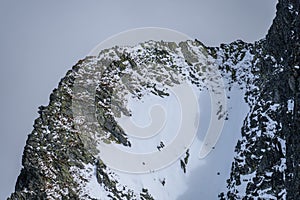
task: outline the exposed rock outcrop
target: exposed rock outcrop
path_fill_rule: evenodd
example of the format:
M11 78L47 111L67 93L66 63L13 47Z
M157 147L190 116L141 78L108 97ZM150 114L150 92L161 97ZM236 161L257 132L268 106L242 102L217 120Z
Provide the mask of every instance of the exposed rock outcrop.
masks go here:
M131 145L127 139L126 135L114 120L110 112L111 97L113 94L112 85L117 77L129 68L142 73L141 61L149 63L157 63L166 65L167 76L152 75L156 81L171 85L181 80L173 74L184 74L190 82L199 88L203 87L201 81L201 73L206 70L199 62L197 56L190 48L205 51L206 56L217 63L222 76L229 82L229 88L234 85L242 86L245 93L245 100L250 108L241 131L241 137L236 146L236 155L232 164L231 173L227 183L228 190L218 195L222 199L255 199L259 198L274 199L298 199L300 195L300 67L300 0L279 0L276 16L266 38L252 44L238 41L215 48L206 47L196 40L192 41L182 42L178 46L174 43L154 42L144 43L141 49L131 54L117 47L102 52L102 58L88 57L78 62L66 75L60 82L58 88L51 92L49 106L40 106L39 111L40 117L35 120L33 131L28 137L24 151L22 162L23 167L16 183L15 192L7 199L96 199L87 193L88 183L94 175L96 182L102 189L109 199L154 199L146 187L139 192L125 186L121 188L112 177L112 173L101 160L94 155L98 154L96 137L109 142L113 142L127 146ZM102 135L93 134L86 134L76 127L75 120L81 120L74 117L73 100L79 97L74 97L74 90L75 80L82 77L83 71L91 77L101 73L95 97L97 116L89 116L100 124ZM140 87L130 86L137 99L142 95L142 91L146 90L161 97L168 96L166 91L150 83L143 83ZM77 90L84 96L90 92L89 81ZM119 112L130 116L130 112L122 108L122 102L115 101L115 105ZM189 155L187 151L186 157L181 160L184 172ZM82 110L75 108L84 114L89 115L89 110ZM96 132L99 130L91 128L90 132ZM81 100L88 104L88 99L78 99ZM168 182L163 179L163 186Z

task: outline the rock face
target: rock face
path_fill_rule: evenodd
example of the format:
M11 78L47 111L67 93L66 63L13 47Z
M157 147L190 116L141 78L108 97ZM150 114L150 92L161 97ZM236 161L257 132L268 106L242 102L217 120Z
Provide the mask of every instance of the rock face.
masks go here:
M300 86L299 70L300 56L300 18L299 14L300 10L300 2L279 0L276 17L266 37L266 40L261 41L262 47L254 54L258 57L255 66L259 69L260 79L256 82L258 99L250 104L251 110L246 119L245 124L242 128L242 133L243 139L239 141L236 147L237 155L233 163L231 176L228 182L228 186L229 192L225 195L219 195L225 198L234 199L244 197L253 198L298 199L300 195L300 178L299 174L300 168L300 147L299 143L300 135L300 120L299 116ZM245 191L245 195L240 195L241 191Z
M286 179L284 184L287 190L287 195L288 199L297 199L300 195L300 144L300 114L299 110L300 102L300 73L299 69L300 63L300 2L296 0L292 0L288 1L279 1L277 8L277 15L271 28L267 36L266 45L267 51L273 54L280 64L284 66L286 72L276 79L281 82L282 92L282 101L286 101L288 99L293 99L294 103L294 107L292 113L289 115L282 115L280 119L283 129L286 141L286 147L287 169L285 173Z
M246 187L246 197L260 197L282 199L298 199L300 195L300 178L299 174L300 168L300 147L299 142L300 136L299 125L300 127L299 105L300 97L299 84L300 42L299 38L300 34L300 1L288 1L280 0L277 6L277 13L272 25L266 37L262 42L261 52L256 52L258 60L255 64L259 69L259 73L262 78L256 82L257 88L259 92L258 101L254 102L252 106L253 110L248 114L248 122L242 129L242 134L244 139L239 141L236 150L238 153L233 163L231 176L228 182L228 187L230 190L227 194L227 198L234 198L241 197L236 187L248 182L241 187ZM272 109L271 102L276 104L276 110ZM252 129L253 125L259 126L257 130ZM273 125L271 133L268 129Z
M131 71L143 74L145 69L141 63L164 64L166 68L157 68L165 72L163 77L156 73L152 77L158 82L167 85L177 84L184 78L202 90L203 72L207 70L199 60L198 51L204 52L208 59L217 64L222 76L228 81L227 91L234 85L240 85L245 92L245 100L250 108L241 131L241 138L238 142L235 149L235 155L227 182L227 190L219 194L219 199L298 199L300 195L300 79L300 2L296 0L279 0L276 17L265 39L252 44L237 41L230 44L223 44L219 47L213 48L207 47L197 41L189 41L178 44L173 43L153 42L143 43L140 47L123 49L118 47L102 52L99 57L88 57L78 62L66 75L60 82L58 88L53 90L48 106L40 106L39 111L40 117L35 120L33 131L28 137L24 151L22 162L23 167L16 183L15 192L7 199L96 199L91 193L93 187L90 183L94 182L101 190L106 199L155 199L146 187L136 191L124 185L120 186L107 167L97 155L97 137L109 143L114 142L127 146L131 145L125 133L114 120L111 114L111 98L113 94L112 86L123 73L120 79L130 78ZM95 83L97 87L95 97L97 116L89 116L89 110L81 110L71 104L74 100L89 104L90 99L86 99L85 95L91 92L89 81L80 88L76 87L76 81L87 77L91 79L99 74L99 82ZM139 98L145 90L163 98L169 94L165 90L150 82L143 83L139 82L138 87L132 85L132 94ZM75 116L74 109L100 125L100 129L92 126L91 130L83 130L75 126L82 120L83 125L86 119ZM121 101L116 101L114 105L117 113L130 114L124 107ZM148 68L147 75L151 77L152 69ZM163 179L163 186L169 181ZM95 132L94 136L85 133Z

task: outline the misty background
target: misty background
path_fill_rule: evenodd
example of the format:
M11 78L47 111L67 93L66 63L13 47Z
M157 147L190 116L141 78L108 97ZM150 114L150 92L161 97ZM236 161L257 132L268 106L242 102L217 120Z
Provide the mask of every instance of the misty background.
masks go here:
M0 174L0 199L6 199L14 189L15 183L21 169L21 159L27 136L32 130L33 121L38 117L37 108L41 105L47 105L51 91L57 86L59 81L65 74L79 59L83 59L98 43L115 34L132 28L149 27L159 27L177 30L201 41L207 46L218 46L222 43L228 43L237 39L241 39L250 43L264 37L275 15L275 8L276 0L189 0L183 1L175 0L163 1L159 0L143 1L138 0L118 1L91 0L87 1L71 0L60 1L56 0L49 1L37 0L18 1L14 0L0 0L0 95Z

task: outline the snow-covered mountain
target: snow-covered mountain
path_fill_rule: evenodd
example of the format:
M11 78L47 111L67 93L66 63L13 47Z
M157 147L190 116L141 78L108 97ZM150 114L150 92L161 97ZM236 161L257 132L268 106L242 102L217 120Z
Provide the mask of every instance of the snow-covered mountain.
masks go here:
M148 41L135 46L119 47L104 50L97 56L89 56L77 63L60 82L58 88L53 90L48 106L40 106L39 111L40 116L35 120L33 132L28 136L22 161L23 168L18 178L15 191L8 199L192 199L298 199L300 195L299 122L300 79L299 75L300 57L299 22L300 1L280 0L277 7L277 14L266 38L251 44L239 40L219 47L207 47L197 40L179 42ZM146 108L160 103L165 110L164 129L146 140L136 139L136 135L141 136L143 128L130 133L131 128L126 127L129 117L144 128L152 121L145 116ZM195 97L199 110L189 110L186 115L173 90L184 83L188 85ZM196 138L189 131L178 140L182 115L188 125L186 130L193 131L196 126ZM113 157L117 154L106 154L105 145L129 154L120 154L127 156ZM218 130L222 130L213 137L206 137L210 130ZM128 157L137 152L145 154L144 156ZM157 157L147 159L149 152ZM177 147L168 151L175 141ZM192 106L193 99L190 99L188 108ZM160 118L156 123L162 123ZM126 170L120 169L127 166Z

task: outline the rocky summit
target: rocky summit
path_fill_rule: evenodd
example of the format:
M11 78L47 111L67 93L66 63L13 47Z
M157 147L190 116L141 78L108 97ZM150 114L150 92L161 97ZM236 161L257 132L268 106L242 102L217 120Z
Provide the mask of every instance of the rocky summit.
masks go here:
M100 146L101 142L116 145L128 150L139 147L135 140L127 134L117 120L121 116L131 116L131 111L126 100L129 95L133 102L138 102L149 96L154 99L169 99L171 94L170 88L187 81L195 91L204 92L208 90L215 91L213 87L224 87L229 103L233 97L232 91L238 91L243 94L241 100L247 107L247 111L238 130L231 130L238 136L226 174L217 171L216 176L224 177L224 180L216 179L222 186L214 190L208 187L207 192L213 191L214 199L289 199L294 200L300 198L300 29L300 0L279 0L277 7L277 14L265 38L251 44L239 40L228 44L222 44L218 47L208 47L197 40L180 42L148 41L135 46L118 47L102 50L98 56L89 56L78 62L61 80L57 88L52 91L48 105L39 107L39 117L35 120L33 131L28 136L22 159L23 167L16 183L15 190L8 199L12 200L31 199L141 199L145 200L160 199L184 199L188 186L197 189L197 185L185 185L183 181L188 180L188 175L195 177L192 172L199 165L194 162L197 152L191 147L185 151L177 161L167 169L151 171L146 175L127 174L111 168L102 160ZM232 123L235 114L219 106L217 117L225 119L225 123ZM153 139L153 146L149 147L151 151L162 151L168 146L163 141ZM224 81L224 85L215 84L212 88L207 88L207 83L220 75ZM141 149L147 148L145 144ZM226 137L232 137L229 133Z

